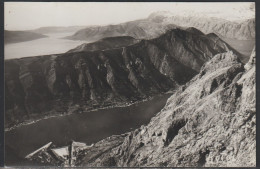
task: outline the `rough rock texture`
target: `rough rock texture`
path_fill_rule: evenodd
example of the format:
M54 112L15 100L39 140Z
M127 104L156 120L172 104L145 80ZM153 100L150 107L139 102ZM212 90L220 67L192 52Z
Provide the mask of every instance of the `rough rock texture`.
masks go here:
M74 34L65 38L75 40L82 40L95 41L106 37L121 36L129 36L133 37L137 39L149 39L157 37L161 35L170 29L178 27L194 27L198 29L207 34L210 33L215 33L224 37L243 40L248 39L255 39L255 19L248 19L241 23L233 22L218 18L197 17L193 17L187 16L187 17L172 15L174 16L168 16L161 13L152 13L148 18L124 23L115 25L99 26L88 27L78 31Z
M190 30L175 29L170 31L156 39L150 40L143 40L138 43L129 46L101 51L91 51L68 53L57 55L53 55L7 60L5 62L5 93L6 127L10 127L26 120L38 119L47 115L62 114L85 111L94 108L115 105L115 103L123 103L140 100L156 94L163 93L175 88L185 83L198 73L202 65L216 54L232 49L222 41L207 36L192 27Z
M249 60L247 64L245 65L245 69L248 70L252 68L256 63L256 59L255 61L256 57L255 50L255 47L254 47Z
M16 43L20 42L29 41L42 38L47 37L46 35L38 34L40 33L35 33L27 31L9 31L5 30L4 33L4 43L7 44L12 43Z
M189 82L181 87L176 93L169 98L165 107L152 119L148 125L126 134L123 140L121 138L113 142L108 139L103 140L87 151L84 157L81 157L77 164L84 166L119 166L136 167L140 166L163 167L198 167L202 166L207 167L224 167L229 166L236 167L247 167L256 165L256 131L255 72L255 65L245 69L244 66L233 52L229 51L215 56L202 67L200 73Z

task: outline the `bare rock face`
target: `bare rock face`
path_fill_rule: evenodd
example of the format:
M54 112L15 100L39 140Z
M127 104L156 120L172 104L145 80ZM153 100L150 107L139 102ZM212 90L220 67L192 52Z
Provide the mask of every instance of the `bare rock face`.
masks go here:
M253 51L251 54L250 58L248 62L245 66L245 69L247 70L251 69L255 64L256 62L255 58L256 60L255 48L254 46Z
M222 41L218 41L193 29L189 30L178 29L174 29L157 38L150 40L141 40L140 42L117 48L113 48L105 50L88 50L62 54L7 60L5 61L6 121L6 127L11 127L27 120L32 120L41 118L45 116L71 113L84 111L95 108L109 106L144 99L157 94L163 93L176 88L180 85L184 84L199 72L201 66L216 54L228 51L232 49ZM92 46L100 47L98 42ZM126 37L120 37L120 41ZM115 38L111 39L115 44Z
M255 69L255 65L251 61L251 66L244 69L244 66L233 52L228 52L215 55L212 59L203 65L199 74L186 84L179 88L178 91L169 98L165 107L151 120L149 124L126 134L124 139L118 139L118 142L110 142L108 138L97 143L88 151L93 152L85 155L78 160L77 164L84 166L99 166L138 167L142 166L159 167L197 167L201 166L206 167L252 167L256 165L256 130Z

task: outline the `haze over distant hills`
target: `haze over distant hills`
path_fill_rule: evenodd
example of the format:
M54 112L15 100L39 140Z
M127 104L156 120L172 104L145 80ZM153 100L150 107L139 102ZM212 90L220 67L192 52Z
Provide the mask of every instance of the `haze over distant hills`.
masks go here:
M235 10L232 8L233 14L229 12L224 12L223 14L205 9L205 11L188 10L184 7L183 11L178 10L169 12L167 11L161 11L152 13L146 18L113 25L97 26L75 26L61 27L63 26L42 27L37 29L27 30L34 33L45 34L66 33L70 33L70 36L65 35L64 39L75 40L82 40L90 42L94 42L107 37L130 36L136 39L151 39L160 36L168 30L178 27L182 28L185 27L194 27L206 34L210 33L214 33L231 45L235 49L247 57L249 56L254 45L255 33L255 20L252 10L251 12L246 8L241 7ZM18 40L19 41L9 41L9 43L16 42L23 42ZM229 13L230 17L226 17ZM233 13L238 13L235 16ZM15 38L16 34L12 37Z
M5 4L6 9L5 12L5 30L32 30L40 27L53 26L67 26L84 25L88 26L95 25L111 25L137 20L148 17L152 13L159 11L167 11L169 16L198 17L210 17L224 19L230 21L240 21L253 18L255 17L255 2L224 2L226 3L214 2L207 3L201 2L161 2L149 3L145 2L113 3L101 3L97 2L89 3L82 2L62 3L22 3L9 2ZM48 8L48 12L44 11Z
M94 26L82 29L78 31L71 36L65 37L65 38L73 40L86 40L94 41L102 39L106 37L123 36L129 36L133 37L137 39L149 39L157 37L164 33L168 30L174 28L178 27L177 26L172 24L164 25L160 23L152 22L150 20L142 19L143 20L138 20L124 23L116 25L98 26Z
M41 27L36 29L30 30L28 31L42 34L61 33L69 33L69 32L73 33L81 29L86 28L86 26L74 26L64 27L60 26L58 27L52 26L54 27Z
M255 19L250 19L242 21L241 23L233 22L218 18L204 17L182 16L172 15L167 12L157 12L152 14L146 19L138 20L115 25L100 26L96 26L90 27L80 30L71 36L67 37L68 39L77 40L85 40L87 39L93 41L101 39L105 37L122 36L131 36L138 39L149 39L157 37L162 34L166 31L175 27L194 27L206 33L215 33L224 37L242 40L249 39L254 39L255 35Z
M172 15L169 13L157 12L150 15L149 19L153 20L153 21L165 24L173 24L173 23L180 26L189 27L194 27L204 32L205 33L216 33L224 37L229 38L244 40L249 39L254 39L255 37L255 19L253 18L236 21L231 21L219 18L206 16L199 15L197 16L187 15L189 16L177 15Z
M5 30L4 33L4 43L6 44L11 43L15 43L29 41L38 39L43 38L48 36L40 34L39 33L35 33L28 31L9 31Z

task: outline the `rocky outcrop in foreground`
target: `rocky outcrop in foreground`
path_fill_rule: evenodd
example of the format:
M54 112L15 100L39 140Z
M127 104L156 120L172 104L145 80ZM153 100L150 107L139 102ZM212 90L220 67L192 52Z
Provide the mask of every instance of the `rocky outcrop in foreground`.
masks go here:
M201 68L200 73L194 77L191 81L179 88L179 90L169 98L165 107L151 120L149 124L124 135L110 137L99 142L89 149L83 152L81 156L77 160L76 164L80 166L116 166L121 167L125 166L130 167L148 166L155 167L226 167L252 167L256 165L256 102L255 68L254 59L244 66L233 52L226 52L215 56ZM252 53L252 58L256 55Z
M226 43L213 36L206 35L194 28L185 30L181 29L174 29L155 39L149 40L143 40L132 45L104 50L96 50L92 51L93 47L100 49L104 43L91 44L92 47L81 51L56 55L51 55L8 60L5 61L5 124L7 128L28 121L37 120L47 116L57 115L87 111L92 109L137 101L162 93L172 90L185 83L198 73L202 65L218 53L233 50ZM122 43L122 39L130 37L121 37L123 38L110 38L105 41L113 40L113 43L119 39Z

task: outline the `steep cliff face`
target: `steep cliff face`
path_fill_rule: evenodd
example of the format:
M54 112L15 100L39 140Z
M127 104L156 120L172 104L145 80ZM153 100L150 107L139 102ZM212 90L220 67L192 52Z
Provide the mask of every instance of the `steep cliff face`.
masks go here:
M27 120L38 119L44 116L85 111L94 108L114 105L131 101L135 101L174 89L178 86L185 83L198 73L201 66L216 54L230 50L230 47L222 41L217 41L213 38L207 36L193 28L188 30L176 29L170 31L158 38L151 40L143 40L135 44L129 46L113 49L92 51L76 52L61 54L9 60L5 60L6 122L6 128Z
M169 98L166 105L150 122L147 126L143 126L136 130L120 136L114 136L103 140L97 143L91 148L82 153L77 162L78 165L87 166L125 166L132 167L143 166L160 167L164 166L173 167L221 167L232 166L247 167L256 165L256 129L255 74L255 65L248 66L244 66L232 51L218 54L203 66L199 74L186 84L179 88L177 92Z
M256 60L255 46L252 51L251 55L248 62L245 66L245 69L248 70L252 68L256 63L256 62L255 58Z

